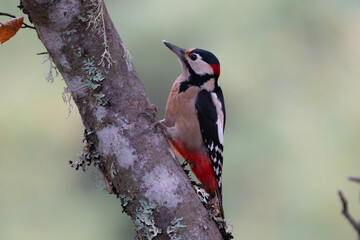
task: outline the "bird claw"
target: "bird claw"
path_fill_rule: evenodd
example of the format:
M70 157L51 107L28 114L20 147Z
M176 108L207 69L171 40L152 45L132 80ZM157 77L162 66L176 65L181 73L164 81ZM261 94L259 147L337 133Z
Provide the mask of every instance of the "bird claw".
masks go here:
M185 160L181 165L181 166L185 171L185 167L189 164L188 161Z
M167 129L168 127L163 123L165 120L166 119L158 120L156 117L156 110L151 109L147 108L151 111L149 112L142 112L138 114L138 117L142 115L149 118L152 123L150 125L145 132L148 132L152 130L157 127L161 129L159 130L162 130L166 136L166 137L171 138L171 136L168 132Z
M156 109L151 108L147 108L146 107L145 112L142 112L138 113L137 117L144 116L148 117L152 122L154 122L154 118L157 122L156 113L157 113Z
M185 173L188 177L190 177L189 174L190 174L190 170L186 169L186 167L188 164L189 163L185 160L181 165L182 168Z
M156 127L159 127L163 129L166 129L166 127L163 123L164 119L162 120L157 120L150 125L149 128L152 129Z
M209 204L208 203L210 197L209 193L206 192L205 189L200 187L192 181L191 182L191 183L196 193L200 200L203 204L205 207Z
M155 122L154 122L149 126L148 131L150 131L155 128L157 127L158 128L163 131L163 132L168 139L171 139L171 135L168 131L168 127L163 123L165 119L161 119L163 120L158 120Z
M199 188L204 189L206 188L206 184L204 183L196 183L195 181L191 181L193 182L191 183Z

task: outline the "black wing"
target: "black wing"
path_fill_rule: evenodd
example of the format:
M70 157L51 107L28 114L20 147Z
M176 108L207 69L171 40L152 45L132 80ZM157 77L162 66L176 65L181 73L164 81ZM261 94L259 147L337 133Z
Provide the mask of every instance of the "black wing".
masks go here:
M225 123L225 112L224 99L220 86L213 92L209 92L206 90L202 90L198 95L195 105L199 122L200 127L203 140L211 159L215 177L221 191L221 177L223 161L223 134ZM223 120L221 122L221 114ZM212 94L216 94L213 97Z

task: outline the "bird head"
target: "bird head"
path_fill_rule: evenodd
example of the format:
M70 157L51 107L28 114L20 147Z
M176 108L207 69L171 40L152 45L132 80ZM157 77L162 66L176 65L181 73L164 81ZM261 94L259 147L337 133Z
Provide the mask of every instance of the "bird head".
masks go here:
M198 86L209 90L213 90L217 85L217 81L220 75L220 65L219 61L214 54L208 51L201 49L196 48L184 49L174 45L164 40L164 44L172 51L176 54L180 61L183 69L183 73L186 77L186 84L187 88L185 90L190 86Z

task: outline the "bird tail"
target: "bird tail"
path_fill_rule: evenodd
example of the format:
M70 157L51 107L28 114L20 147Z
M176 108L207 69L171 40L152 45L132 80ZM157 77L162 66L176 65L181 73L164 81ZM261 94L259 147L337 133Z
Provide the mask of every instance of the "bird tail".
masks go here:
M232 227L231 225L227 225L225 218L223 207L221 187L218 187L215 192L214 196L209 202L211 206L211 212L213 219L217 225L222 235L224 240L229 240L233 239L232 232Z
M222 217L225 221L225 217L223 207L222 195L222 191L221 186L219 189L219 186L216 190L216 196L218 197L219 201L219 208L221 219Z

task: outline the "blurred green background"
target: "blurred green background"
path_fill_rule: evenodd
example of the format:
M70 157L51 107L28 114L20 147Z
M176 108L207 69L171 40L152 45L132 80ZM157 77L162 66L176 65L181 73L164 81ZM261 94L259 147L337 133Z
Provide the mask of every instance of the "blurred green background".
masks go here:
M349 175L359 176L360 140L360 2L353 0L322 0L287 1L283 0L263 1L259 0L227 1L191 0L175 1L155 0L149 1L106 1L111 16L125 44L131 52L137 72L145 85L151 100L157 107L162 118L169 89L181 70L177 58L161 43L162 38L185 48L198 47L212 51L220 60L222 67L220 82L225 94L228 117L225 136L224 193L225 210L228 221L233 225L235 239L260 240L285 240L322 239L331 240L356 239L355 233L342 215L337 190L341 188L350 202L350 211L360 219L359 186L346 180ZM59 76L52 85L47 83L44 76L49 70L49 62L42 64L44 58L35 54L45 50L33 30L23 29L12 39L0 47L0 240L103 239L108 240L133 239L132 223L122 211L119 200L99 189L99 175L91 171L84 173L70 168L67 161L76 159L82 148L82 125L76 107L67 120L67 107L60 98L65 85ZM0 11L21 15L16 2L0 0ZM1 16L0 22L9 19Z

